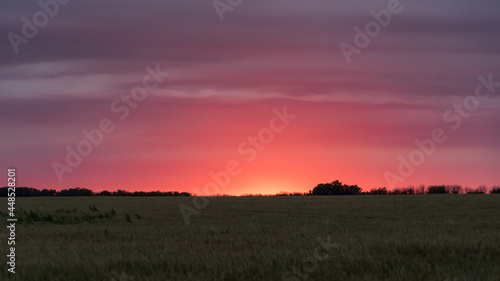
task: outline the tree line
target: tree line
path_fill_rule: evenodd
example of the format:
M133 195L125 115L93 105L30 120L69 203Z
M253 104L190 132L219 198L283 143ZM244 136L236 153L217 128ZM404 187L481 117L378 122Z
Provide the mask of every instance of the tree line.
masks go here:
M404 188L395 188L390 190L385 187L374 188L366 192L360 187L356 185L348 185L336 180L329 183L320 183L308 192L281 192L273 195L251 194L244 194L243 197L252 196L296 196L319 195L402 195L427 194L500 194L500 186L487 187L486 185L481 185L476 188L466 187L459 185L428 185L430 186L421 185L417 187L413 186L409 186ZM125 190L109 191L105 190L99 192L95 192L89 189L77 187L57 191L53 189L39 189L28 187L16 187L16 196L21 197L52 196L193 196L193 194L187 192L169 191L148 191L150 192L140 191L130 192ZM8 193L8 187L2 187L0 190L0 197L7 197ZM231 196L233 195L219 194L217 196Z
M385 187L374 188L364 193L361 188L356 185L347 185L337 180L330 183L323 184L319 184L305 195L401 195L424 194L488 194L486 193L495 194L500 194L500 186L493 186L490 188L485 185L481 185L476 188L467 187L463 187L460 185L431 185L429 186L421 185L417 187L411 186L403 188L396 188L389 190Z
M169 191L165 192L159 191L151 191L147 192L141 191L130 192L125 190L119 190L111 192L106 190L98 192L95 192L89 189L77 187L75 188L64 189L57 191L53 189L44 189L40 190L35 188L27 187L16 187L15 192L16 196L21 197L53 196L191 196L191 194L187 192ZM7 197L8 191L8 187L2 187L0 190L0 197Z

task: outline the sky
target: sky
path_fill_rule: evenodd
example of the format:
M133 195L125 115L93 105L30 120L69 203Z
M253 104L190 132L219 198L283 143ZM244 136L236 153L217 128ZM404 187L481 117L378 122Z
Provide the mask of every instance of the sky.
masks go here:
M394 187L424 184L499 185L500 179L500 3L492 0L467 1L297 0L179 1L92 0L86 1L42 0L38 1L1 1L0 6L0 161L2 169L17 168L17 186L60 189L78 186L95 190L178 190L202 195L259 193L268 194L284 191L308 191L317 184L337 180L362 187L366 191L378 187Z

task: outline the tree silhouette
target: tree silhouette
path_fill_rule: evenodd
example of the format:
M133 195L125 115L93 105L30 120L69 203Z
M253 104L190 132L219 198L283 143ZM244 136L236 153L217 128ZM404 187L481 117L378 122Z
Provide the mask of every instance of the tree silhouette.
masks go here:
M445 194L447 193L446 186L444 185L433 185L428 187L427 194Z
M334 181L330 183L320 184L319 184L311 190L309 191L309 195L355 195L360 194L362 189L356 185L346 185L341 182L337 180Z

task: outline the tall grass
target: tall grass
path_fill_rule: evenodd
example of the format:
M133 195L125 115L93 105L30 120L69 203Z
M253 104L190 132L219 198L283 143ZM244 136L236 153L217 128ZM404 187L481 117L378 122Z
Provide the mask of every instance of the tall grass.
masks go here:
M101 221L101 220L108 221L115 218L116 212L113 208L108 211L102 212L98 210L95 204L88 204L90 212L84 211L78 212L78 208L69 209L59 208L51 212L43 212L38 209L26 211L22 208L16 211L16 217L20 224L34 224L38 223L45 224L77 224L86 222L91 223L95 223ZM126 222L132 222L129 214L124 214ZM6 214L0 213L0 218L8 215ZM135 214L137 218L142 218L139 214Z

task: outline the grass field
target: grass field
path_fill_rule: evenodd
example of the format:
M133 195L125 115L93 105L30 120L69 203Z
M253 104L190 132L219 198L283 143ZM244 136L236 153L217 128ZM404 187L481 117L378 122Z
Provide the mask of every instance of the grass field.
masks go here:
M191 205L190 197L95 197L17 198L18 217L23 220L16 229L16 274L7 273L7 263L3 262L0 280L63 280L67 281L110 280L122 281L153 280L262 280L438 280L442 281L481 280L500 280L500 195L414 195L410 196L313 196L287 197L226 197L210 198L210 205L192 218L189 226L185 223L178 209L179 202ZM4 226L0 250L5 262L7 253L7 232ZM5 222L6 209L0 214Z

